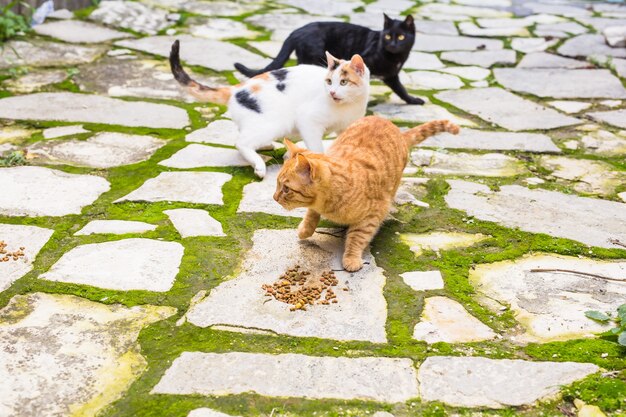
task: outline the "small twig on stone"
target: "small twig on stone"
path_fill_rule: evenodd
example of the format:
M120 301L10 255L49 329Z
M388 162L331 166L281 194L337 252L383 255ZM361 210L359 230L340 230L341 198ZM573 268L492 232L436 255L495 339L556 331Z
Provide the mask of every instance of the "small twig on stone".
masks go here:
M316 233L321 234L329 235L338 238L342 238L343 236L343 234L337 234L329 232L323 231L316 231Z
M626 282L626 277L625 279L613 278L595 274L577 271L572 270L560 269L531 269L530 271L531 273L550 272L557 272L574 274L586 276L599 279L624 283Z
M617 239L613 238L609 238L608 241L609 243L626 248L626 244Z

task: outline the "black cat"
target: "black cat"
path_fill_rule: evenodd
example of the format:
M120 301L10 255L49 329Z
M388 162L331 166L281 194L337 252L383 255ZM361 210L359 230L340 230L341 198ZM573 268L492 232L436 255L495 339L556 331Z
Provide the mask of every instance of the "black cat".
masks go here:
M410 52L415 40L415 27L413 17L409 14L404 21L391 19L384 13L384 27L383 31L377 31L361 26L347 23L335 22L316 22L308 24L292 32L285 41L277 57L266 67L260 70L252 70L239 63L235 63L235 67L243 74L249 77L281 68L289 58L290 54L295 50L298 64L326 65L325 51L329 51L333 56L344 59L349 59L355 54L361 55L373 76L381 78L401 99L410 104L424 104L423 100L409 95L399 79L398 75Z

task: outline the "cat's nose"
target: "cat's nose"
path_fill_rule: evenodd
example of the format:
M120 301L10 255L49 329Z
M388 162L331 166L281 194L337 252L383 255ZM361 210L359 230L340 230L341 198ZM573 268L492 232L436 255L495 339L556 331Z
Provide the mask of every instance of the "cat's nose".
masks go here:
M273 196L273 199L278 202L280 193L280 191L276 191Z
M336 92L334 91L330 91L330 93L331 97L335 98L336 96Z

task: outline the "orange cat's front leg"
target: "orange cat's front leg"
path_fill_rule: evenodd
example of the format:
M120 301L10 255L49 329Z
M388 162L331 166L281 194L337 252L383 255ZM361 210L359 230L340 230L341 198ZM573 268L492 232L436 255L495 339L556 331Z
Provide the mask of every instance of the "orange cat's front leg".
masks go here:
M355 225L349 226L347 233L344 253L343 258L343 266L345 270L352 272L360 270L363 266L362 255L364 250L370 242L376 233L380 225L380 220L376 218L368 218L363 221Z
M298 228L298 237L301 239L305 239L313 235L318 224L320 220L320 214L315 211L311 209L308 209L305 215Z

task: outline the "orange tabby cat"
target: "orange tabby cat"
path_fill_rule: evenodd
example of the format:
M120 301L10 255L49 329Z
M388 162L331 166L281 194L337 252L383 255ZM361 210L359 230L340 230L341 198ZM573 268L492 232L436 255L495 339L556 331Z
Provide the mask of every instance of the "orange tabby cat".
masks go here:
M285 141L291 155L279 173L274 199L288 210L300 207L308 207L307 213L298 228L298 235L302 240L312 236L322 216L336 223L348 226L343 261L344 268L348 271L356 271L362 268L362 253L376 233L386 216L397 191L408 157L409 148L431 136L444 131L457 134L459 130L458 126L446 120L431 121L402 133L391 121L375 116L368 116L355 121L341 134L326 154L314 153L298 147L289 141Z

